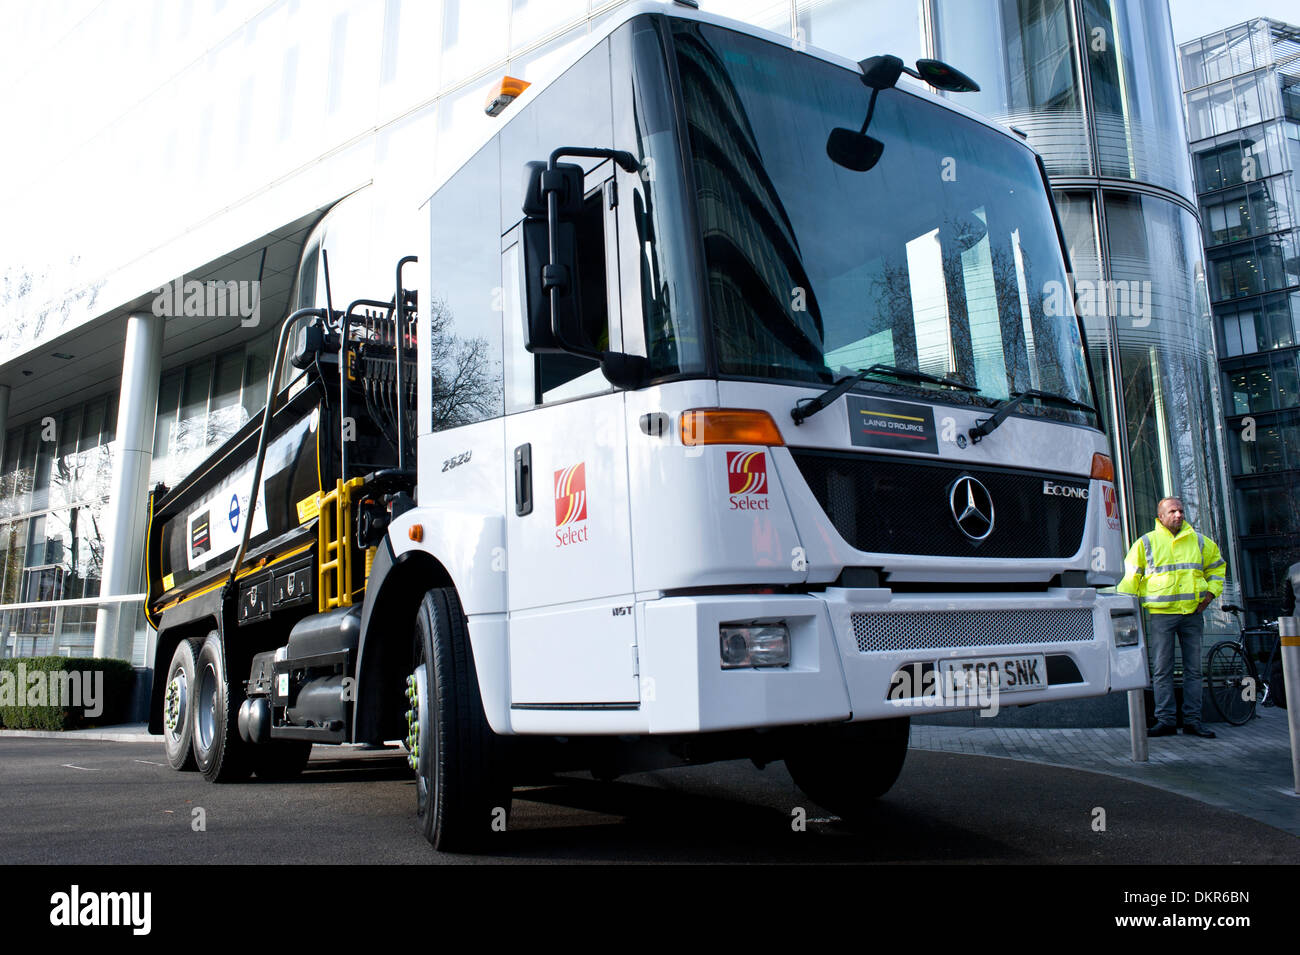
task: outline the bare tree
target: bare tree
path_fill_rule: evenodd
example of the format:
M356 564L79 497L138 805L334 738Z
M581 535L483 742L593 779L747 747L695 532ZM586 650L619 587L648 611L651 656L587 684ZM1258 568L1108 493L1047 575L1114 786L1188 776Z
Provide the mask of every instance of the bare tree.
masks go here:
M452 333L454 319L443 300L435 300L431 303L429 328L432 389L431 397L433 429L437 431L470 423L501 412L503 381L499 365L489 358L489 341L483 337L463 338Z

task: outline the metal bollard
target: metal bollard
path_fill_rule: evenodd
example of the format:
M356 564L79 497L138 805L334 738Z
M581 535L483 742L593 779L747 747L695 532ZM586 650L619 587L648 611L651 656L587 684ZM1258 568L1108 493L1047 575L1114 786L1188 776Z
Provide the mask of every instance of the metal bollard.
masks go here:
M1148 762L1148 740L1144 696L1146 691L1142 689L1128 690L1128 703L1130 726L1131 748L1131 757L1134 762Z
M1280 653L1282 658L1293 770L1294 791L1300 795L1300 704L1296 697L1296 688L1300 687L1300 615L1279 617Z

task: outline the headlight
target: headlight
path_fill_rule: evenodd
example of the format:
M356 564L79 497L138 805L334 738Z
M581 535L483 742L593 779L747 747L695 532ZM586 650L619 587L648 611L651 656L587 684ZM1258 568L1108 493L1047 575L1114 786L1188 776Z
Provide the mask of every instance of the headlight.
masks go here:
M1114 644L1118 647L1138 646L1140 638L1139 621L1133 612L1113 613L1111 618Z
M720 649L721 665L723 669L751 667L772 667L787 666L790 661L790 645L788 629L784 623L771 624L725 625L720 626Z

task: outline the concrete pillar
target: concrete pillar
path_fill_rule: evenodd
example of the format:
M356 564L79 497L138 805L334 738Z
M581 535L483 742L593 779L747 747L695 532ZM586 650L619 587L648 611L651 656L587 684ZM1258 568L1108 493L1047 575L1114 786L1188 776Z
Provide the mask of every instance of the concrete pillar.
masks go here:
M143 545L147 521L147 500L162 359L165 318L148 313L131 315L128 321L123 359L116 434L117 448L113 466L101 585L101 596L117 596L139 593L143 567ZM135 617L134 607L113 604L101 607L97 614L94 656L130 660Z

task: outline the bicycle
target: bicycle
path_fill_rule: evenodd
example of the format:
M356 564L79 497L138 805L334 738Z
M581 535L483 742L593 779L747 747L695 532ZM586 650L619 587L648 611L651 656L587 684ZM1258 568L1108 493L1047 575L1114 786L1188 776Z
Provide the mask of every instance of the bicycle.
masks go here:
M1286 707L1285 696L1280 673L1275 664L1279 662L1278 621L1267 622L1258 627L1246 628L1239 625L1242 608L1232 605L1223 605L1222 610L1238 617L1239 633L1236 639L1220 641L1210 649L1205 666L1205 694L1222 719L1230 725L1245 725L1254 715L1259 704ZM1264 669L1269 679L1261 678L1255 662L1244 646L1247 634L1262 638L1273 637L1272 649Z

